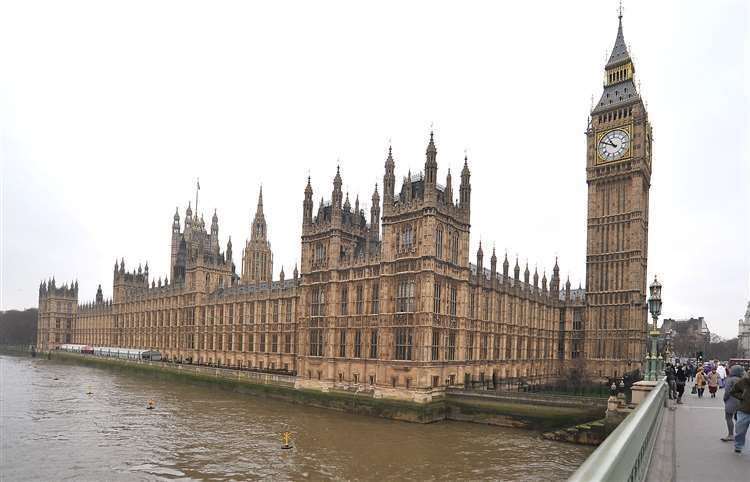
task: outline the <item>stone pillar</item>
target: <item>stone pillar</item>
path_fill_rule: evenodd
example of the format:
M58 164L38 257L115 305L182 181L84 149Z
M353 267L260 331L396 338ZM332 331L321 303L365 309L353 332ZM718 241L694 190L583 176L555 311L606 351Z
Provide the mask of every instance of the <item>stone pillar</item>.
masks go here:
M634 383L631 389L632 393L632 398L631 400L634 405L640 404L646 397L651 390L657 385L658 381L644 381L646 380Z

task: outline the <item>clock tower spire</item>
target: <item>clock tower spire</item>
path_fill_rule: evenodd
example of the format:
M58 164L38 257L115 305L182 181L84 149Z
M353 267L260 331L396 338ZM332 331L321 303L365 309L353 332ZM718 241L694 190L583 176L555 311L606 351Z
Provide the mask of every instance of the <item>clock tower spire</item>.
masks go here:
M589 127L586 132L587 142L586 165L588 189L585 351L588 372L595 376L618 376L640 368L644 355L647 326L647 313L645 307L652 132L645 106L634 84L635 67L624 39L621 9L618 16L618 28L613 49L605 67L602 97L591 110Z

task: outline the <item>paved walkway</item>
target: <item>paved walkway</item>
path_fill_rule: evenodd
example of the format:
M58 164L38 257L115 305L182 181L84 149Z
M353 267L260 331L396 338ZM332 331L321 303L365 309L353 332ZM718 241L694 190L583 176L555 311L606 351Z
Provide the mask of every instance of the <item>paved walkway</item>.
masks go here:
M723 390L719 389L715 399L711 399L707 389L702 400L688 392L693 383L688 382L682 405L676 405L675 437L676 441L676 482L686 481L717 482L721 481L742 482L750 482L750 447L746 446L742 454L734 454L734 444L730 442L723 442L719 439L727 434L724 416Z

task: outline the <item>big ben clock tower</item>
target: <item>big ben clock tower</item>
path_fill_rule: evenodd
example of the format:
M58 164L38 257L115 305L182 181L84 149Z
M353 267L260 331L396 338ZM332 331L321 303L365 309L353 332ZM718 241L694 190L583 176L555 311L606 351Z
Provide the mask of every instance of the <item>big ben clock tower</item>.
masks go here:
M605 68L603 95L591 112L587 135L587 161L588 207L587 230L585 355L589 374L596 376L621 376L626 372L642 368L647 332L646 281L648 237L649 193L652 162L652 132L645 107L634 82L635 67L625 44L620 12L616 42Z

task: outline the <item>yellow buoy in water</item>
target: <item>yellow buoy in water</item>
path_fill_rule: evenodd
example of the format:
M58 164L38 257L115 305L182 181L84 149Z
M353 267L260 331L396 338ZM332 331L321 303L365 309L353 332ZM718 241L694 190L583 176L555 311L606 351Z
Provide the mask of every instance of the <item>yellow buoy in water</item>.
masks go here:
M153 400L149 400L146 408L150 410L155 408L155 401Z
M293 447L290 442L292 433L287 431L282 433L282 449L289 449L293 448Z

